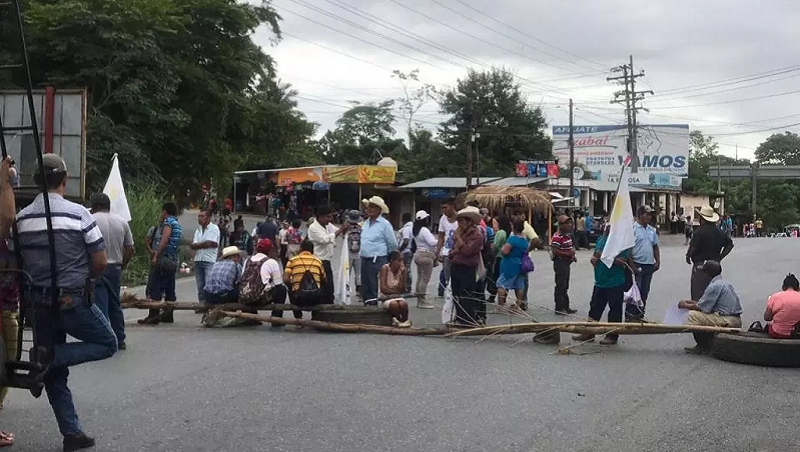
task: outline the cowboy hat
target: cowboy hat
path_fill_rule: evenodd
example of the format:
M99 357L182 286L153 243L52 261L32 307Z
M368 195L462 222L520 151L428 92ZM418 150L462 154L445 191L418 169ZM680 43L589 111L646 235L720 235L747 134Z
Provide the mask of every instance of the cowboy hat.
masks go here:
M483 217L480 212L478 208L473 206L468 206L462 209L457 212L457 218L462 217L470 218L477 223L481 221Z
M243 252L236 246L229 246L224 248L223 247L222 253L220 257L220 259L225 259L231 257L235 255L239 255Z
M379 196L372 196L371 198L362 200L362 203L366 206L370 205L370 204L378 206L383 214L389 214L389 208L383 199Z
M710 222L716 222L719 220L719 216L709 205L703 205L699 211L699 215L705 219Z

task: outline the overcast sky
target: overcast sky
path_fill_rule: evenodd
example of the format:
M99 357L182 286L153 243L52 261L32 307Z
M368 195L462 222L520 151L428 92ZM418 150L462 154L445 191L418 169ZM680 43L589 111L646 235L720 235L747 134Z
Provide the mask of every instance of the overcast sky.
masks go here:
M633 54L635 70L645 69L646 76L638 79L637 89L655 91L643 104L651 113L640 113L641 124L683 124L717 137L723 153L733 157L737 144L739 157L751 158L756 147L770 134L787 130L797 131L800 115L795 105L800 97L800 47L794 46L800 35L795 19L800 16L800 2L789 0L752 1L748 0L675 0L640 3L620 0L587 1L570 0L274 0L282 19L283 40L272 46L269 32L260 29L254 40L277 60L279 76L300 91L299 108L320 125L321 133L330 128L352 100L366 102L397 98L402 92L399 82L391 77L392 68L407 72L418 68L422 80L442 88L451 86L471 68L480 69L499 64L513 70L532 104L541 104L551 126L567 124L567 98L575 99L575 124L607 124L624 122L622 106L608 104L617 86L605 81L611 67L626 63ZM425 105L417 118L432 129L440 119L435 102ZM395 126L402 136L404 126L400 122Z

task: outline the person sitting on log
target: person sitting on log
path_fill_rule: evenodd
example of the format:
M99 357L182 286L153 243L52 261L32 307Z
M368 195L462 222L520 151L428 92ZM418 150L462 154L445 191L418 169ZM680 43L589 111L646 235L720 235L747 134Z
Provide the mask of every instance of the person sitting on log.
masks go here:
M738 296L732 284L721 277L722 267L718 261L707 260L696 269L704 272L711 281L706 288L699 300L686 300L679 302L678 307L682 309L687 309L691 311L688 316L687 324L690 325L738 328L742 327L741 316L743 310ZM710 352L713 333L693 333L697 345L690 348L685 348L686 353L697 354L706 354Z
M784 279L781 292L777 292L769 297L764 315L764 320L771 323L767 324L765 330L772 338L781 339L800 338L800 282L794 275L790 273Z
M206 278L206 282L204 287L205 301L208 304L217 304L234 303L238 302L240 276L242 272L240 262L242 251L236 246L229 246L224 248L218 261L214 263Z
M239 291L239 301L251 308L249 312L255 313L257 307L273 303L282 304L286 302L287 291L282 279L283 273L277 260L278 251L270 239L265 238L259 240L256 246L256 253L244 262Z
M379 272L379 288L380 294L384 296L395 295L399 295L405 293L405 286L407 271L401 253L396 250L389 253L389 263L383 265ZM407 302L402 298L392 298L381 303L380 306L387 310L393 318L392 322L395 327L407 328L411 326L411 322L408 317L409 313L409 307Z
M302 307L322 304L323 293L322 288L326 281L326 274L321 260L314 255L314 244L306 239L300 245L300 253L289 260L284 271L283 281L290 283L289 299L293 305ZM302 319L302 314L301 310L293 310L295 319ZM283 314L273 311L273 316L279 317Z

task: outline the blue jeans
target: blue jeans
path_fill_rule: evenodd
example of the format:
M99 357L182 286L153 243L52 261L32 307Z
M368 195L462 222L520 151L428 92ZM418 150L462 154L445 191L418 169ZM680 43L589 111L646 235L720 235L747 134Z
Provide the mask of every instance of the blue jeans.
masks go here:
M378 276L381 268L384 264L388 263L388 256L381 256L376 258L368 258L362 257L361 267L362 275L361 279L362 283L362 300L365 302L369 300L376 299L378 294L379 288Z
M238 302L238 289L234 289L229 291L216 294L205 291L204 295L206 303L211 304L219 304L234 303Z
M125 339L124 325L125 321L120 301L121 273L123 268L118 264L109 264L101 276L96 280L94 296L94 302L101 311L109 320L112 328L117 338L118 345L124 343Z
M117 339L108 320L96 305L88 306L82 295L67 295L60 298L60 306L54 306L51 295L38 291L31 291L29 298L35 308L33 323L38 346L43 346L52 350L52 359L49 370L44 377L44 384L47 395L62 435L78 434L82 432L68 385L69 367L87 362L101 360L111 356L117 351ZM82 342L66 342L67 335L77 338Z
M206 280L207 275L214 263L212 262L199 261L195 261L195 276L197 289L198 299L199 302L204 302L205 293L204 288Z

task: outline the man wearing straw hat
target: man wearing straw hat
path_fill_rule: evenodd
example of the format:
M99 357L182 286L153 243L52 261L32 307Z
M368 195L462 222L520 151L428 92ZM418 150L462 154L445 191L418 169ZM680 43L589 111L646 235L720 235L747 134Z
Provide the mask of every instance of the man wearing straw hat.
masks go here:
M702 269L702 264L706 261L715 261L720 262L730 253L734 246L731 236L727 236L715 225L720 216L707 204L700 209L699 216L700 225L694 232L686 254L686 263L692 265L690 289L692 300L699 300L702 296L711 279Z
M378 298L378 277L381 267L388 262L388 254L397 248L397 239L393 228L390 222L381 215L389 213L389 209L384 200L378 196L374 196L361 202L367 207L365 208L367 217L362 227L360 247L361 265L362 300L367 301Z
M228 246L223 249L219 260L215 262L208 274L204 288L205 296L205 302L209 304L215 304L234 303L238 301L238 293L240 278L242 271L240 263L242 251L236 246Z

